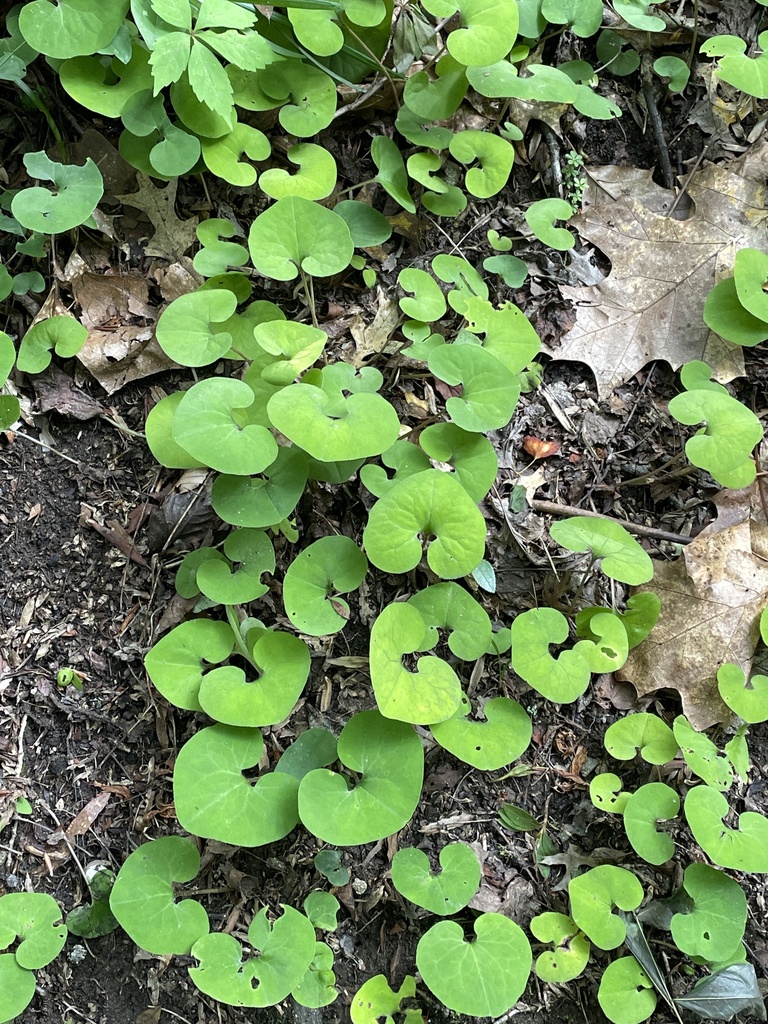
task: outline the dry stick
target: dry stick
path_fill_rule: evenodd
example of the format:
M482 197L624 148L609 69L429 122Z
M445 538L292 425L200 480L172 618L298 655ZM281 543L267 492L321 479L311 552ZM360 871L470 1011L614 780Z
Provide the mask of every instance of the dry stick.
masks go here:
M665 187L672 191L675 186L675 181L661 119L655 99L651 59L650 54L643 54L641 76L643 93L657 148L662 175Z
M552 514L558 516L574 516L594 518L618 523L628 531L649 538L683 544L691 543L694 538L684 536L670 532L645 526L570 505L562 505L550 501L533 499L530 503L531 507L536 511Z

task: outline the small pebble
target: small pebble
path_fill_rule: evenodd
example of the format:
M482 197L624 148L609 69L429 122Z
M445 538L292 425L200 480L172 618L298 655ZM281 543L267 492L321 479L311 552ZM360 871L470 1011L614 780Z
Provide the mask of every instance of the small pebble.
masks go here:
M364 879L357 878L352 881L352 889L356 895L360 895L364 894L367 890L367 884Z
M77 944L69 951L68 958L71 963L78 964L83 962L87 956L87 952L84 946L80 944Z
M8 874L5 879L5 883L8 889L15 889L19 887L20 881L18 877L14 874Z

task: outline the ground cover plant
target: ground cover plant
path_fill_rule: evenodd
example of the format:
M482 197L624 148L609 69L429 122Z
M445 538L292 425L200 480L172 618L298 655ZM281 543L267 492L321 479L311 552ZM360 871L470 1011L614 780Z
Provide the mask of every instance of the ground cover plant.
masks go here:
M8 445L30 439L23 423L38 425L26 391L76 357L110 395L165 370L174 384L148 395L139 432L103 403L88 411L149 448L157 474L184 482L185 503L152 555L175 584L164 627L140 646L152 701L180 725L165 737L167 803L142 819L131 845L83 868L75 847L107 804L94 795L82 820L53 833L81 870L80 897L54 900L33 877L8 873L0 904L0 1020L36 1020L36 979L74 935L73 963L121 929L146 956L175 962L199 1007L288 1010L299 1020L354 1021L501 1018L580 986L613 1024L634 1024L654 1016L765 1019L760 960L746 938L750 902L768 868L768 820L761 802L768 679L752 666L759 640L768 645L767 589L749 559L764 559L763 402L737 387L749 352L767 339L765 211L765 152L764 10L741 14L747 41L693 7L690 18L661 3L439 0L302 0L273 7L223 0L121 0L106 11L93 0L30 0L6 11L0 80L39 114L46 144L10 152L1 203L0 297L8 314L0 340L0 422ZM668 460L683 479L699 471L702 491L747 538L702 556L689 536L631 522L615 489L611 514L584 506L534 498L545 483L555 497L559 478L531 465L559 454L558 442L520 434L528 465L509 460L515 423L536 431L544 400L567 432L569 412L544 383L544 356L558 357L564 324L583 339L622 325L645 354L681 372L664 410L678 447ZM588 855L558 850L549 831L549 797L536 816L515 801L484 807L502 836L525 836L525 873L545 883L559 864L565 875L516 908L489 896L488 842L445 839L468 815L432 830L422 816L435 760L498 784L530 780L547 718L575 723L608 680L633 682L634 696L564 773L587 797L564 829L588 818L612 838ZM570 142L621 118L620 83L637 74L665 187L588 164ZM715 163L675 180L662 115L694 75L705 90L713 149L736 124L746 155L720 175ZM336 979L350 946L341 924L382 904L399 914L388 934L409 934L408 955L380 973L359 964L353 989ZM597 231L589 213L631 245L646 241L708 250L683 282L619 255L607 271L582 244ZM540 544L555 581L506 600L500 586L507 548ZM92 126L136 191L121 191L104 150L74 160L50 90ZM697 603L729 609L722 647L700 665L685 644ZM111 248L133 258L114 225L131 209L147 216L133 243L156 261L146 276L101 263ZM262 891L247 870L263 852L267 868L295 862L299 848L312 881ZM524 301L541 298L548 274L579 313L530 316ZM349 874L367 845L386 859L375 895L361 908L368 883ZM635 374L621 353L601 364L590 358L603 397ZM148 564L129 531L81 516L135 564ZM510 176L537 161L547 187L517 204ZM375 297L377 321L334 324L351 295ZM0 829L25 821L37 805L9 786ZM367 116L355 154L332 135L334 121ZM203 493L210 513L196 544L184 540L182 526ZM56 684L89 698L93 685L68 664L57 666ZM353 702L323 674L335 667L360 674ZM179 188L211 216L185 219L173 208ZM635 295L654 279L668 289L636 314ZM97 287L129 279L125 295L95 302ZM480 227L484 253L470 258L464 239ZM673 215L691 196L700 207L687 219ZM646 340L665 324L668 350ZM634 282L624 306L613 280ZM116 327L126 348L114 356L109 335ZM164 1011L154 996L144 1024ZM615 220L593 213L615 202Z

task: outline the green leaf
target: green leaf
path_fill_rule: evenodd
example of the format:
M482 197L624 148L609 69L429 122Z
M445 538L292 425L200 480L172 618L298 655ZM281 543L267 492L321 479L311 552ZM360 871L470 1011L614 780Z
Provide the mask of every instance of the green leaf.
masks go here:
M246 528L231 532L224 542L223 553L225 557L206 558L196 568L195 582L200 591L211 601L227 605L246 604L256 600L268 591L268 586L260 581L263 573L273 573L275 568L275 556L272 543L264 531ZM231 570L236 563L240 566L235 572ZM207 549L199 549L192 554L197 554Z
M182 623L163 636L146 654L144 664L152 683L165 698L178 707L192 711L202 711L198 696L207 665L219 664L227 659L233 650L234 642L232 631L227 623L199 619Z
M458 676L448 663L437 657L429 656L418 659L416 670L411 672L401 663L404 655L429 649L436 641L437 637L428 636L427 624L418 608L408 603L394 603L387 606L377 618L371 631L370 652L370 666L371 682L379 710L387 718L422 725L449 719L460 705L461 688Z
M87 329L73 317L68 315L55 315L34 324L24 336L20 345L16 363L18 369L26 373L35 374L43 372L50 365L53 349L60 358L70 358L79 352L86 340L88 333Z
M414 904L440 916L456 914L466 906L478 891L481 875L481 868L476 855L470 846L461 842L455 842L442 847L439 857L440 869L437 873L431 870L429 859L423 851L412 847L398 850L392 861L392 883L400 894Z
M594 776L590 783L589 791L591 801L595 807L609 813L623 813L632 794L622 791L623 782L615 773L604 772Z
M304 912L316 929L327 931L334 931L338 928L337 915L340 908L340 903L333 894L322 891L313 891L308 894L303 903Z
M542 981L557 984L563 984L575 979L582 973L588 961L590 952L590 944L573 920L564 914L548 912L536 915L530 922L530 930L539 941L552 944L551 950L546 950L539 955L534 966L535 972Z
M415 268L407 268L400 271L398 278L398 284L404 291L412 293L412 298L406 297L399 300L400 307L407 316L425 322L432 322L440 319L446 313L446 304L444 294L433 277L425 271Z
M736 254L734 264L734 281L739 301L749 314L768 324L768 294L765 290L768 279L768 255L756 249L742 248Z
M718 750L715 744L703 733L696 731L690 724L685 716L679 714L673 722L673 732L688 767L709 786L722 791L728 791L734 781L728 758Z
M440 639L439 629L448 631L447 644L452 653L462 660L473 661L479 658L486 652L491 639L491 622L485 610L464 588L452 581L429 586L417 592L407 602L409 606L417 608L423 619L427 630L423 640L423 646L415 650L432 650Z
M602 976L598 993L598 1001L607 1018L614 1024L637 1024L648 1019L653 1013L656 1007L657 998L651 981L641 966L633 956L625 956L609 964Z
M336 12L332 10L305 10L289 7L288 16L298 41L312 53L322 56L329 56L339 52L344 43L344 34L336 19Z
M371 562L385 572L406 572L417 566L422 556L421 534L432 538L427 550L427 560L432 570L444 579L455 579L470 573L482 558L485 544L485 524L482 514L457 481L437 470L427 470L395 484L371 509L363 537L366 551Z
M272 168L263 172L259 180L259 186L268 196L277 199L292 195L311 200L323 199L332 193L336 185L337 172L335 159L327 149L313 143L301 143L290 148L286 154L288 160L300 168L294 175L282 168Z
M595 34L601 25L603 14L602 3L598 0L542 0L541 13L548 22L556 24L568 24L576 36L586 38Z
M663 32L667 25L662 18L648 13L651 3L655 4L660 0L620 0L614 0L614 7L617 14L633 27L648 32Z
M512 374L519 374L540 351L540 341L534 329L521 310L511 302L506 302L496 310L484 296L474 297L458 290L449 294L449 301L467 320L467 329L473 333L485 335L483 347L505 365Z
M24 189L16 193L11 204L12 213L22 226L29 230L49 234L62 233L82 224L91 216L105 190L101 173L90 156L83 166L58 164L52 161L43 151L24 154L24 163L30 177L52 182L56 191L39 186Z
M332 211L300 197L291 196L281 199L257 217L251 226L248 243L252 261L259 272L280 281L295 280L301 268L308 274L321 277L339 273L348 266L354 251L351 235L343 219Z
M230 117L234 106L232 85L222 65L212 51L197 39L193 39L187 67L187 74L190 86L197 99L221 117L226 119Z
M271 924L266 906L254 917L248 929L248 943L256 955L243 958L243 947L233 936L220 932L206 935L195 943L191 953L199 962L199 966L189 968L189 975L201 992L228 1005L246 1007L261 1007L272 1006L286 998L302 980L314 957L316 944L315 931L307 917L291 907L281 905L284 913Z
M650 864L661 865L671 859L675 851L675 845L671 836L657 830L657 823L675 818L679 812L680 800L677 792L663 783L655 782L643 785L630 795L623 812L624 825L627 836L635 852Z
M34 973L19 966L14 954L0 954L0 991L2 995L0 1005L0 1011L9 1022L23 1012L31 1002L34 997L36 989L36 982Z
M483 559L473 571L472 576L479 587L487 592L492 594L496 592L496 574L493 566L488 560Z
M53 897L45 893L18 892L5 894L0 900L0 951L7 950L13 943L15 959L19 967L29 970L42 969L58 956L66 942L67 932L61 909Z
M756 674L751 677L748 683L742 669L737 664L727 663L719 668L717 675L719 693L725 704L744 721L750 724L757 724L768 720L768 677Z
M211 498L213 509L224 521L233 525L263 529L275 526L291 515L304 491L307 480L307 456L296 447L279 447L276 460L259 475L245 477L220 474L214 481Z
M344 628L350 616L349 606L339 595L357 590L368 571L368 561L354 541L345 536L326 536L312 543L293 560L284 578L283 599L286 613L293 626L300 632L312 636L325 636L333 634Z
M673 56L664 56L655 60L653 64L654 71L662 78L667 78L670 92L682 92L687 85L690 75L690 69L687 63L679 57Z
M749 347L759 344L768 338L768 323L754 316L745 309L739 298L734 278L726 278L714 287L709 293L705 302L703 318L708 327L726 340L740 345Z
M610 755L620 760L632 760L638 752L644 760L651 764L662 765L672 760L677 752L678 744L672 730L658 716L645 712L630 714L611 725L606 732L604 738L605 748Z
M115 0L106 6L97 0L60 0L56 6L45 0L34 0L22 7L19 13L19 28L26 42L37 51L49 57L63 59L96 53L108 46L122 24L129 5L129 0Z
M753 58L745 56L746 40L734 36L718 35L706 41L701 48L701 52L707 55L722 56L718 68L718 76L731 86L759 99L768 98L768 32L762 32L758 37L758 46L762 52Z
M546 698L558 703L571 703L584 693L590 681L590 665L577 646L573 649L564 651L555 659L549 652L550 644L562 644L568 638L569 630L568 621L558 610L550 608L529 609L516 617L511 626L512 646L512 667L517 674Z
M451 385L462 385L461 397L449 397L446 402L446 410L454 423L466 431L479 433L504 427L510 421L520 394L519 380L490 351L476 344L440 345L429 354L428 364L430 371L439 379Z
M517 1001L524 991L531 969L532 957L528 941L520 926L508 918L496 913L483 913L473 923L475 939L467 943L460 925L452 921L441 921L431 927L420 939L417 947L416 962L424 984L450 1010L470 1016L499 1016L507 1012Z
M626 76L636 71L640 64L640 55L622 35L609 29L601 32L596 44L597 57L601 65L605 65L612 75L619 76Z
M365 202L353 200L345 200L336 204L333 208L334 212L344 220L349 230L355 247L365 248L379 245L388 240L392 233L392 229L387 219L373 207Z
M503 825L510 830L524 832L541 830L542 825L533 815L521 808L509 803L504 803L499 810L499 817Z
M212 324L223 324L234 314L238 301L231 291L223 289L206 289L181 295L168 305L159 318L156 330L158 343L169 357L182 365L198 367L207 365L216 361L226 354L232 345L232 335L222 328L215 329Z
M312 1008L319 1008L330 1004L337 998L339 993L335 986L336 977L332 970L334 962L334 953L326 943L317 942L315 948L315 955L303 979L293 990L291 994L293 999L300 1005ZM329 894L309 894L314 895L331 895Z
M217 139L234 131L237 123L234 107L230 107L224 114L218 112L199 100L192 88L186 71L171 88L170 93L171 102L176 113L185 127L199 136L208 139Z
M150 411L145 422L145 436L152 455L159 464L167 468L178 469L201 468L204 464L195 459L173 440L172 431L172 424L176 409L184 396L184 392L177 392L161 399Z
M746 487L754 480L756 469L751 457L752 450L763 437L762 427L755 414L727 393L708 390L696 390L677 395L669 402L669 411L678 422L693 425L705 420L707 426L686 442L686 455L692 464L709 472L717 482L727 487Z
M572 233L566 229L554 227L554 221L559 220L567 220L575 214L572 206L565 200L554 198L540 200L533 203L528 207L525 213L526 222L539 240L543 243L561 251L567 251L575 246L575 239Z
M643 900L643 889L637 878L629 870L611 865L600 865L571 880L568 885L572 918L588 938L599 948L605 950L613 949L623 944L626 934L625 922L611 911L615 908L626 911L635 910Z
M467 190L473 195L480 198L488 198L497 194L507 183L514 159L514 150L510 143L498 136L477 130L463 130L452 136L449 146L450 154L462 163L469 165L477 160L481 166L468 169L465 178Z
M275 769L276 772L287 772L300 782L306 774L317 768L328 766L336 760L337 745L335 737L326 729L315 727L306 730L298 735L283 753ZM318 870L323 871L317 863ZM343 882L333 884L347 884Z
M75 57L64 62L59 69L60 81L65 90L80 104L107 117L119 118L131 98L152 88L152 79L147 51L137 43L132 48L130 60L127 64L114 57L107 69L101 61L93 57Z
M242 773L260 763L264 746L262 734L258 729L237 728L221 724L204 728L193 735L180 750L175 763L173 782L174 800L179 824L192 834L239 846L255 847L275 842L289 834L298 822L297 797L299 781L289 773L276 771L260 775L255 784Z
M498 274L510 288L515 289L520 288L528 274L528 268L524 261L515 256L505 255L495 255L497 256L486 257L483 262L483 268L489 273Z
M634 586L647 582L653 578L653 562L640 545L621 525L611 521L576 516L553 523L550 530L551 536L562 546L574 551L591 551L593 557L602 559L601 569L609 577Z
M437 78L432 78L424 71L416 72L406 80L403 96L404 103L414 115L427 121L448 120L457 111L466 93L467 79L467 68L451 56L444 56L437 61L434 68Z
M258 74L258 82L265 93L282 104L278 115L281 125L289 134L304 138L313 136L331 124L336 108L336 86L334 80L320 69L296 60L291 60L271 65Z
M188 882L197 876L200 866L200 854L191 840L175 836L166 836L144 844L130 854L120 869L110 895L110 909L120 925L137 945L148 952L158 955L186 955L200 938L209 932L209 923L206 911L196 900L186 899L175 903L174 883Z
M178 81L187 70L190 61L192 40L187 32L170 32L159 36L153 48L149 61L151 68L154 85L154 95L160 94L165 87ZM192 87L196 96L198 92L197 88Z
M376 711L366 711L354 715L343 728L338 741L338 755L341 763L361 778L350 788L347 777L326 769L311 771L302 780L299 791L299 811L302 822L311 833L326 842L342 846L354 846L376 841L397 832L408 822L418 803L423 777L423 752L420 740L410 725L384 718Z
M203 247L195 256L193 262L194 269L203 276L210 277L225 273L230 266L242 266L248 261L248 253L244 246L223 240L233 237L237 233L237 229L231 221L225 218L211 218L197 225L196 234Z
M531 742L532 724L524 709L514 700L504 697L493 698L485 703L482 710L486 721L471 721L467 717L471 710L470 701L462 696L462 704L453 717L443 722L430 725L430 730L439 744L459 759L483 771L496 770L519 758Z
M709 858L721 867L737 870L759 873L768 873L768 819L762 815L754 812L745 812L739 815L736 829L723 823L730 810L727 799L717 790L705 785L699 785L691 789L686 796L684 807L685 815L694 837Z
M509 53L516 39L519 21L517 3L513 0L422 0L422 6L430 13L440 18L449 17L457 9L461 16L461 27L450 32L447 42L448 51L459 63L469 67L481 67L495 63Z
M237 123L231 132L215 139L203 139L202 144L202 158L207 168L218 177L237 187L249 187L257 181L257 170L241 157L246 156L249 160L258 162L269 158L271 151L270 141L261 131L249 125Z
M346 885L350 877L350 873L348 869L341 866L341 854L335 850L326 849L320 851L313 859L314 867L335 886L342 886Z
M722 872L701 863L694 863L685 868L683 886L693 901L693 908L687 913L675 913L670 923L673 939L680 950L689 956L698 956L711 963L728 959L741 944L747 920L748 909L746 896L740 885Z
M402 1017L403 1024L421 1024L422 1018L421 1010L407 1008L401 1015L401 1005L406 1000L412 1000L416 993L416 984L414 976L406 976L399 990L395 992L390 988L384 975L380 974L368 979L355 994L350 1009L352 1024L393 1024Z
M408 181L404 161L399 149L393 140L384 136L375 136L371 144L371 157L377 169L377 174L375 179L394 200L408 212L415 214L416 208L414 203L408 192Z

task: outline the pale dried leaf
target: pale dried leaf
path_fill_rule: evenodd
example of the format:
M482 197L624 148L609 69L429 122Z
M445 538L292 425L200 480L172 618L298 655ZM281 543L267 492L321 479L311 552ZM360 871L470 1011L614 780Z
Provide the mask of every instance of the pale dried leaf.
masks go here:
M675 197L652 182L650 170L613 166L590 169L584 212L570 222L583 237L602 250L612 262L612 271L602 282L587 288L562 287L562 293L576 304L577 323L556 347L548 349L555 358L587 362L593 369L602 396L637 373L646 363L660 358L676 368L693 359L704 359L713 367L717 380L726 381L744 372L741 350L717 337L704 325L701 314L708 291L732 269L735 252L746 246L763 248L768 214L768 196L764 176L768 142L762 143L728 166L704 165L694 176L687 189L697 208L688 221L665 216Z
M92 330L77 357L110 396L132 381L178 367L163 351L156 340L151 326L143 327L124 326L110 331Z
M396 300L385 292L382 288L377 288L378 308L372 323L366 324L364 318L358 314L350 323L350 330L356 346L350 361L357 368L368 364L372 356L385 352L392 353L399 349L401 343L391 338L402 318L400 310Z
M199 219L195 217L184 220L178 218L175 211L177 180L172 180L162 189L153 185L149 177L137 172L139 187L137 192L115 197L124 204L144 212L155 229L155 233L143 250L147 255L161 257L172 262L176 261L196 242L196 227Z

